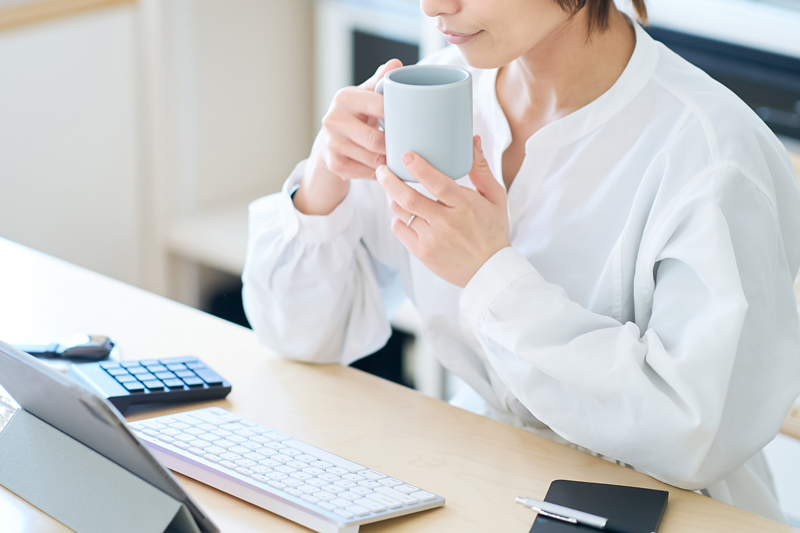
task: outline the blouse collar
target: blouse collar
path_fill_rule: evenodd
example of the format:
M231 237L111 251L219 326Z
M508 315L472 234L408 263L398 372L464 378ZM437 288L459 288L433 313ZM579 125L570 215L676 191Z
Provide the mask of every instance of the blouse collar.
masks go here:
M636 21L631 21L635 30L636 44L630 60L620 76L610 89L585 106L543 127L532 135L525 143L526 152L557 148L567 145L591 133L621 111L645 86L655 71L659 55L657 44ZM497 98L496 82L499 69L495 67L485 79L490 84L488 88L491 95L495 125L501 131L505 131L508 138L506 144L510 144L510 127Z

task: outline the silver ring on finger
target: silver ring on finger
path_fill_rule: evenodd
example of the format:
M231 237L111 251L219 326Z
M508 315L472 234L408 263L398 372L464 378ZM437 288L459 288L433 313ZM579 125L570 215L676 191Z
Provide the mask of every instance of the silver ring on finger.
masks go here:
M412 214L408 221L407 220L406 226L409 227L416 217L416 215Z

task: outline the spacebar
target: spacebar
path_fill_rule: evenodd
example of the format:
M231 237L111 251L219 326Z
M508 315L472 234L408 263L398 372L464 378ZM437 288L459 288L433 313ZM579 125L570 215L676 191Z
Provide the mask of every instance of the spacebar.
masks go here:
M305 453L316 457L323 461L328 462L354 473L367 468L320 449L298 440L290 440L281 442L281 444L297 449Z

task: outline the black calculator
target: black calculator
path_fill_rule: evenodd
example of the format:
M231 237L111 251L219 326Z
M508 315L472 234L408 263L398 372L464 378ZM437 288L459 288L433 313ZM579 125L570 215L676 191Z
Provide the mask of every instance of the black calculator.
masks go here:
M67 374L104 395L123 414L132 404L157 404L209 400L223 398L231 392L232 385L195 356L185 356L154 360L126 361L108 361L97 363L73 364Z

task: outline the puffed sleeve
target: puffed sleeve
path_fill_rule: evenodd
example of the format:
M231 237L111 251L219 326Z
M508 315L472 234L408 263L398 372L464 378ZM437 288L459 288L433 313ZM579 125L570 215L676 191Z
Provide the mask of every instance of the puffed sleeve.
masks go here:
M697 180L665 213L658 214L654 231L646 232L640 246L634 281L636 319L626 323L592 312L571 301L563 289L545 280L527 259L510 246L497 253L479 270L463 291L460 303L464 323L478 336L489 362L510 390L531 413L569 441L630 464L667 483L695 491L727 477L775 436L789 407L800 391L800 332L792 287L796 265L790 265L773 201L738 170L722 166Z
M294 207L291 194L302 178L306 160L296 166L281 192L254 201L249 207L249 231L247 257L243 275L243 300L247 316L260 342L286 357L303 361L320 363L339 362L346 364L375 351L385 344L391 333L382 293L387 291L378 283L392 284L391 277L376 275L376 265L362 241L362 214L354 206L354 191L360 184L353 183L347 196L328 216L312 216L303 214Z

